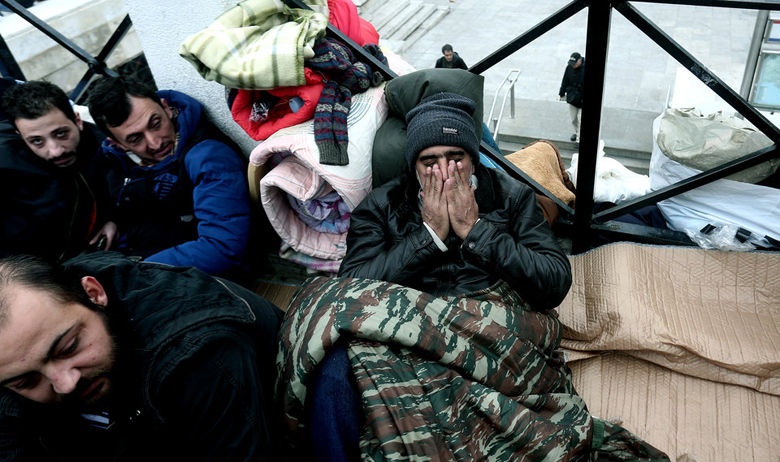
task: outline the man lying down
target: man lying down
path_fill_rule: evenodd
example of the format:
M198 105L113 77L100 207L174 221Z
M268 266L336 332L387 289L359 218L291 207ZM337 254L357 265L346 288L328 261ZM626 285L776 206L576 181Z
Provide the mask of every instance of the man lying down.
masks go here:
M562 329L554 309L565 297L571 284L571 266L548 225L531 189L500 171L480 166L472 100L453 93L438 93L422 100L407 116L407 174L373 191L354 211L339 279L313 278L294 297L282 327L282 345L277 361L280 371L276 400L283 408L288 440L299 460L555 460L668 460L667 456L619 426L592 417L572 386L569 370L558 350Z

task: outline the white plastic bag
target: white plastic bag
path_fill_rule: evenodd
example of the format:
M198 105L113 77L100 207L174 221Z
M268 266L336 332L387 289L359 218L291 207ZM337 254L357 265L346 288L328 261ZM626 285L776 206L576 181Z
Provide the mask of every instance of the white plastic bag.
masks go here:
M772 141L748 122L735 116L718 112L704 116L697 108L670 108L662 113L658 132L653 136L662 153L671 160L700 171L705 171L772 145ZM774 159L727 177L730 180L752 183L756 183L766 178L775 172L780 164L780 159Z
M751 232L748 242L764 247L769 247L764 235L780 241L780 190L752 184L724 179L721 179L658 203L658 206L670 228L682 232L696 232L709 224L717 227L730 226L737 228L743 228ZM650 165L650 178L652 191L658 190L700 173L701 171L685 166L668 158L662 152L656 141L662 116L658 116L653 124L653 149Z
M600 140L596 170L596 176L594 186L594 202L609 202L618 203L640 197L650 192L650 177L638 174L628 169L615 159L605 157L603 140ZM578 154L573 154L571 164L567 171L573 183L577 186Z
M741 242L737 237L738 228L733 226L726 225L718 227L706 234L701 230L685 229L686 234L700 247L704 249L715 249L725 251L746 251L755 250L755 246L747 242Z

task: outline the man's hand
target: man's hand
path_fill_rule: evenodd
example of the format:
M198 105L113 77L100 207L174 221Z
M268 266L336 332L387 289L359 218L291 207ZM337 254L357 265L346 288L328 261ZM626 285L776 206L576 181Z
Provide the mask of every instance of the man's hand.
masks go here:
M478 209L474 193L474 188L470 186L470 182L471 172L464 169L461 162L456 162L451 160L448 165L448 178L444 185L450 224L453 230L461 239L465 239L478 219L479 218Z
M443 241L449 233L450 221L448 214L447 196L443 193L443 176L437 164L432 167L428 167L422 180L423 186L422 199L422 218L424 222L430 226L439 238Z
M556 99L558 100L556 101L565 101L565 96L558 95Z
M112 246L116 237L118 229L117 225L111 221L107 221L103 226L94 236L89 242L89 245L94 245L104 236L106 237L106 241L105 245L101 250L109 250Z

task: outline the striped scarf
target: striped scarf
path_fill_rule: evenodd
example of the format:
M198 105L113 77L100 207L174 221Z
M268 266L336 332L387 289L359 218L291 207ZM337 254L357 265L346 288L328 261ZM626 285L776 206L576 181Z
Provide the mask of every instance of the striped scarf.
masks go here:
M315 140L320 152L320 163L328 165L345 165L349 164L348 151L348 130L347 119L351 104L352 94L365 92L369 88L380 84L385 80L381 74L373 71L368 64L358 60L346 45L332 38L323 38L315 41L313 58L305 60L305 66L322 73L326 74L325 85L317 105L314 117L314 130ZM363 48L387 66L387 61L377 45L367 44Z

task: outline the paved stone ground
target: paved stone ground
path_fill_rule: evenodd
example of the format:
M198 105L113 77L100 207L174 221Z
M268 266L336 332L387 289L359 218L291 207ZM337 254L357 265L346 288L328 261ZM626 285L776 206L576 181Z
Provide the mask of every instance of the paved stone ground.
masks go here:
M617 11L613 11L601 133L609 154L610 149L647 153L651 152L651 122L661 113L672 93L679 69L685 70ZM568 56L575 50L585 54L587 13L585 9L551 31L485 72L485 110L488 114L496 90L511 69L519 69L521 74L516 85L516 119L508 119L508 108L500 132L514 135L520 141L543 138L553 140L565 149L572 132L566 103L555 101ZM427 0L427 2L450 6L451 12L431 30L410 46L403 56L411 64L419 69L433 66L444 43L450 43L469 66L474 64L566 5L565 0ZM738 92L740 88L757 13L752 10L632 2L640 11ZM701 97L704 101L718 98L706 88ZM689 96L688 101L698 98Z

